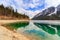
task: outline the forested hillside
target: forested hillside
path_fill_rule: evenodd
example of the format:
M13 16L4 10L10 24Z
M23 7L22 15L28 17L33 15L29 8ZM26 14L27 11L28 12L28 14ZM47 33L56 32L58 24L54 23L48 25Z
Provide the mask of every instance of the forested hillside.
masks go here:
M7 20L14 19L29 19L29 17L27 15L18 13L16 9L16 12L13 12L15 11L11 8L13 7L5 7L2 5L0 5L0 19L2 20L3 19Z

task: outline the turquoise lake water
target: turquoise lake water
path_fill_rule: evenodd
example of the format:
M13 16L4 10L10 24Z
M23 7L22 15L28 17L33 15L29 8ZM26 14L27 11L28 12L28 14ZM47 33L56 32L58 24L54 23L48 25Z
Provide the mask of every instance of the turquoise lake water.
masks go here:
M12 27L14 29L19 33L23 33L26 37L28 35L32 37L33 36L36 37L37 37L39 38L34 40L60 40L60 25L58 24L54 24L56 23L52 24L39 22L35 22L29 21L31 22L19 22L8 24L8 26ZM32 39L33 39L34 38L32 38Z

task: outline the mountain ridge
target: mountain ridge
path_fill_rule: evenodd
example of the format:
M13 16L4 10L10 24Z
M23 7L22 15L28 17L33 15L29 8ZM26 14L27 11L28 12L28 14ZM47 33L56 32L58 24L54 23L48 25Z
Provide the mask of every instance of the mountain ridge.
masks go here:
M52 6L44 10L33 17L32 20L60 20L60 5L56 6L58 7L54 7ZM57 12L56 10L57 8ZM56 11L56 12L55 13L55 11Z

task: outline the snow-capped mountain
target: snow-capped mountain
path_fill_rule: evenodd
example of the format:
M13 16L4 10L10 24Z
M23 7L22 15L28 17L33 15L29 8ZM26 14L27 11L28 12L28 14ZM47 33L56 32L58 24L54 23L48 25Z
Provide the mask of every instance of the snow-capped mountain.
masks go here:
M60 5L58 5L57 7L50 7L37 14L39 13L32 18L33 20L60 20ZM57 11L55 12L55 11ZM57 9L57 10L56 10Z

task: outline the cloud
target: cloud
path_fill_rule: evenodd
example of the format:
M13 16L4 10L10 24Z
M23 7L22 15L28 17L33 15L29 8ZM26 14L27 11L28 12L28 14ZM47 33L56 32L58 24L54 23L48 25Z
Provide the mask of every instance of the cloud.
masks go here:
M42 4L39 3L43 3L42 0L40 0L41 2L39 2L39 0L36 1L36 0L0 0L0 4L3 4L6 8L7 6L12 6L14 10L17 9L19 13L21 13L24 14L25 13L27 15L31 18L36 14L38 13L38 9L41 10L38 8L39 7L41 6ZM40 4L40 6L38 6ZM25 3L25 4L24 4ZM38 6L38 7L37 7ZM41 8L42 8L42 7Z
M23 8L26 10L36 11L37 10L41 10L39 9L43 10L41 9L45 7L45 1L43 0L37 0L39 1L34 0L30 0L30 2L29 3L25 2L22 4L24 4Z
M36 14L40 12L46 8L50 7L51 6L55 6L55 7L60 4L60 0L0 0L0 4L3 4L5 6L12 6L15 11L17 9L19 13L25 14L24 13L30 17L31 18L36 15Z
M22 12L29 16L31 18L41 11L45 6L44 0L43 1L41 0L35 1L37 0L28 0L30 1L26 0L22 0L24 1L20 0L20 2L17 3L21 6L20 7L18 11L18 12ZM40 1L41 1L41 2L40 3Z
M51 6L55 6L55 7L60 4L60 0L48 0L44 1L46 2L48 7Z
M17 11L20 13L28 15L31 19L33 17L40 12L38 11L40 10L38 10L34 12L28 10L28 11L22 8L21 8ZM21 9L21 10L20 11L20 9Z

